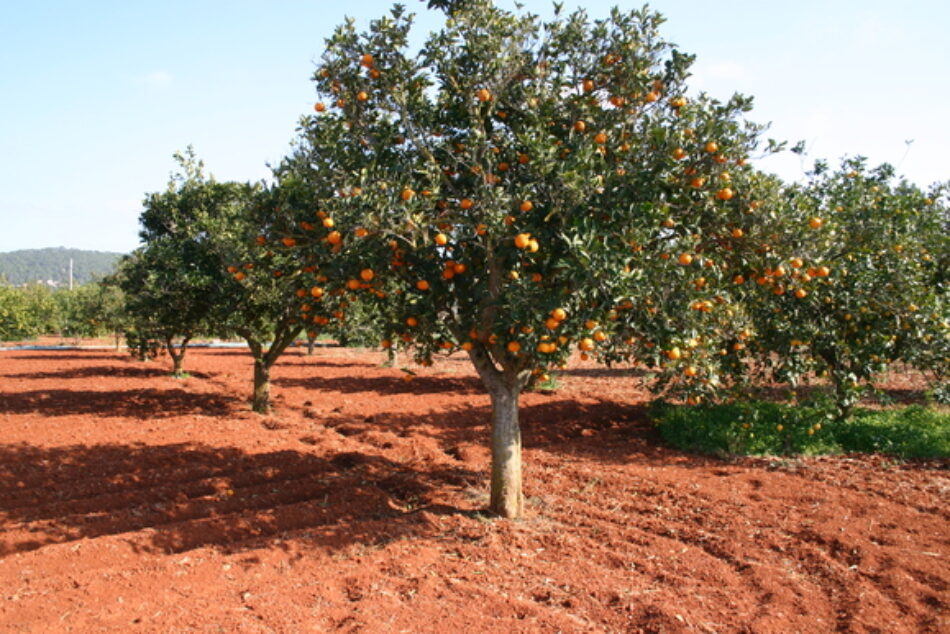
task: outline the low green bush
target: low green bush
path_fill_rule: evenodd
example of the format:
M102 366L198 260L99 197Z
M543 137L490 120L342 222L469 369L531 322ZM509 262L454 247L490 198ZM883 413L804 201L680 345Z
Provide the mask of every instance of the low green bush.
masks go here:
M808 455L856 452L888 454L903 458L923 458L950 457L950 413L915 405L906 408L880 410L858 409L846 420L837 420L823 408L810 405L792 405L758 401L687 407L657 400L650 408L650 414L665 441L679 449L722 455Z

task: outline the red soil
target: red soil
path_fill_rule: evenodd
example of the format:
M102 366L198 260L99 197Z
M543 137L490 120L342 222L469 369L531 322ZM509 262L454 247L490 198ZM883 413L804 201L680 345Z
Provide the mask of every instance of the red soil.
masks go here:
M251 363L243 350L191 351L185 365L193 377L174 381L164 362L143 364L109 351L0 352L0 631L258 632L347 631L464 632L607 631L904 632L947 631L950 543L947 462L899 463L880 457L840 457L803 460L752 459L727 462L664 449L644 415L645 395L628 373L579 364L567 372L557 393L528 393L522 400L528 517L520 521L495 520L481 513L486 501L488 401L466 360L445 359L407 383L399 370L379 367L381 354L325 347L311 358L292 350L275 369L276 412L261 418L247 409Z

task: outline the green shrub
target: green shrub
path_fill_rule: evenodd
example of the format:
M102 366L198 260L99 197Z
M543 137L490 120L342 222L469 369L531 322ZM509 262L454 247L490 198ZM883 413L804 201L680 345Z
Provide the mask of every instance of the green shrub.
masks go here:
M915 406L899 409L877 410L859 409L848 420L838 421L823 408L803 405L796 406L758 401L689 407L658 401L651 406L650 414L666 442L679 449L722 455L810 455L854 452L884 453L904 458L950 457L950 413Z

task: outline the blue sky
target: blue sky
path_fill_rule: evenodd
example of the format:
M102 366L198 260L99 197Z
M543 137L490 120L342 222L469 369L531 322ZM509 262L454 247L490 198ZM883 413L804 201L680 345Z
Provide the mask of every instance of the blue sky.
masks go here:
M0 26L0 251L56 246L128 252L138 244L137 220L144 193L163 189L174 166L172 154L192 143L217 179L253 180L268 176L267 162L277 162L287 149L299 116L310 109L315 94L309 80L327 34L349 14L363 26L389 9L390 2L167 0L161 2L39 1L7 4ZM761 167L797 180L813 159L858 154L897 165L900 173L921 184L949 179L950 104L950 4L937 1L890 2L838 0L784 2L659 0L650 5L668 17L662 35L698 57L692 86L724 98L736 90L756 97L752 120L772 123L771 137L806 142L811 156L804 162L794 154L771 159ZM403 0L417 14L419 35L436 27L441 17L417 0ZM589 0L583 4L593 17L604 16L616 1ZM527 10L547 14L551 3L525 0Z

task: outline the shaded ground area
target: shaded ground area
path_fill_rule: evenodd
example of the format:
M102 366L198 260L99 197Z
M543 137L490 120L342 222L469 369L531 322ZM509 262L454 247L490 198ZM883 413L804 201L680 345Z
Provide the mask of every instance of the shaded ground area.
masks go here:
M173 380L164 363L140 363L115 353L2 352L0 371L0 631L285 632L319 631L506 632L947 631L950 599L948 465L945 461L899 463L883 457L717 460L664 449L644 415L645 397L634 373L575 364L556 393L528 393L522 401L529 517L513 523L486 517L488 400L463 358L444 359L409 382L378 353L326 348L309 357L294 349L275 370L276 413L262 418L248 411L251 359L235 351L198 350L188 353L189 379Z

